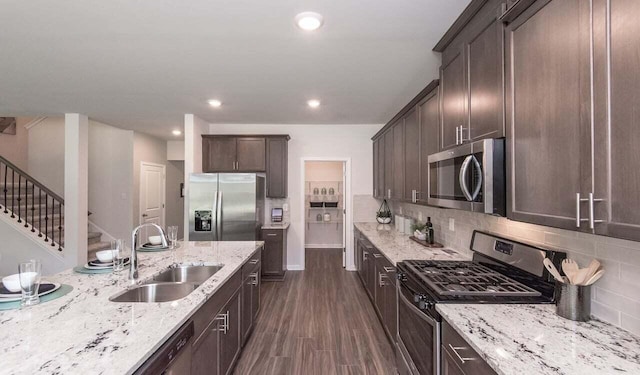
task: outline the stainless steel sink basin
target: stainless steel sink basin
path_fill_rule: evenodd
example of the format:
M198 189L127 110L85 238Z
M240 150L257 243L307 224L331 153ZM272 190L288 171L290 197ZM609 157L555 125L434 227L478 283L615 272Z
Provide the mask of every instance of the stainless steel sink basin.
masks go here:
M194 283L152 283L148 284L144 284L131 289L126 290L111 297L109 301L116 302L145 302L149 303L156 302L165 302L177 300L187 296L196 289L199 285Z
M216 265L214 266L179 266L167 269L153 278L154 281L163 282L177 282L182 283L186 282L197 283L203 283L221 269L223 265Z

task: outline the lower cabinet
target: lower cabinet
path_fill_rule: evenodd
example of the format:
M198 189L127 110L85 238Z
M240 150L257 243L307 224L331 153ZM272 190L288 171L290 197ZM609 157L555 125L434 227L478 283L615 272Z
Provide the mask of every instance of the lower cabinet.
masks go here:
M262 256L262 275L265 280L269 280L280 281L284 280L286 272L287 248L287 229L283 228L277 229L261 229L261 239L265 242L263 255Z
M259 251L239 270L234 273L225 283L193 316L194 326L194 340L192 345L191 375L228 375L232 372L241 352L242 347L250 335L260 304L260 265L261 252Z
M441 350L442 360L442 375L496 375L496 373L447 322L443 320L442 325L442 346Z
M385 332L392 343L396 343L397 321L397 299L395 269L394 265L377 249L359 232L355 230L356 261L357 271L365 289L371 300L384 328Z

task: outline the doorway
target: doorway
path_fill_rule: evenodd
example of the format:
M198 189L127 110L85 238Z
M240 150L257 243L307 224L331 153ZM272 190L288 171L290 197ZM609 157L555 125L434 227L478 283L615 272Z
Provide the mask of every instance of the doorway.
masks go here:
M325 249L340 249L342 253L342 266L346 268L347 258L347 243L346 238L348 197L347 190L347 160L304 160L304 223L305 233L304 240L305 250L310 249L320 250Z
M152 223L156 224L163 228L165 227L165 211L166 201L165 191L166 169L165 165L146 162L141 162L140 176L139 205L139 213L138 224ZM146 229L140 238L146 239L148 236ZM151 231L148 233L155 233L155 231Z

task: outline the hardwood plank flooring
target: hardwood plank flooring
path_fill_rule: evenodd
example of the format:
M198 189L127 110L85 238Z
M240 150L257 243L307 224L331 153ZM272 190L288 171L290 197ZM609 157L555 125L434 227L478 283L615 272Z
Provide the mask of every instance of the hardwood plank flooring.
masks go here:
M319 374L395 374L395 357L394 352L385 335L381 325L356 273L345 271L342 267L342 249L306 249L306 271L288 271L284 282L266 282L262 284L262 306L252 334L243 351L235 369L235 375L258 374L302 374L306 375Z

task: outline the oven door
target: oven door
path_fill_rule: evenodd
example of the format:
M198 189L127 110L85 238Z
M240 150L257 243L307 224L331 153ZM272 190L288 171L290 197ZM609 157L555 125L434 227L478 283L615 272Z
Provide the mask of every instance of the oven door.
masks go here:
M440 323L435 319L415 306L412 301L416 295L406 288L401 286L402 282L398 282L398 346L401 356L397 361L404 361L403 365L407 365L412 373L416 375L440 375Z
M503 139L486 139L457 147L453 149L430 155L428 159L429 166L428 179L428 203L438 206L492 214L504 215L504 206L502 202L505 198L504 193L504 154Z

